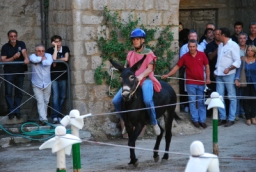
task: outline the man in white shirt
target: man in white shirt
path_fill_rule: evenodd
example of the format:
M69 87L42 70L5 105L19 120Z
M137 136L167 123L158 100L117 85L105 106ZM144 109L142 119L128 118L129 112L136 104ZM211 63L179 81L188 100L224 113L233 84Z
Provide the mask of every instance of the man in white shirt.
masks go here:
M225 90L226 89L230 103L229 108L228 121L226 121L226 113L225 109L219 108L220 121L219 121L218 125L226 124L225 125L225 127L228 127L234 124L236 109L237 100L236 99L236 91L234 83L236 68L239 68L241 63L240 56L240 49L237 43L234 42L230 37L230 33L229 29L225 28L220 28L221 34L220 39L222 43L219 44L218 49L218 57L216 65L216 71L215 69L214 73L216 76L216 83L217 81L216 88L217 92L222 96L224 96Z
M48 120L47 119L47 111L49 100L51 93L51 78L50 71L51 65L53 61L52 56L51 54L45 53L45 49L43 45L38 45L35 50L35 54L30 54L29 58L32 64L31 66L32 70L32 80L31 78L34 93L37 101L37 105L39 116L40 124L45 125Z
M190 31L188 35L188 40L195 40L197 41L198 40L198 36L196 32L197 31L191 30ZM188 46L188 42L187 44L185 44L181 47L180 52L180 58L185 54L188 52L189 52ZM197 50L203 52L204 52L204 48L202 46L198 45L197 46Z

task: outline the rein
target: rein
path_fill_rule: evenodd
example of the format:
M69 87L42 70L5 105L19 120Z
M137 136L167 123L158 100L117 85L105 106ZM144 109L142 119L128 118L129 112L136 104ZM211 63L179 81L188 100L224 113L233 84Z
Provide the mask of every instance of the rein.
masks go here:
M140 85L140 81L139 81L135 89L130 95L130 97L135 93L139 85Z

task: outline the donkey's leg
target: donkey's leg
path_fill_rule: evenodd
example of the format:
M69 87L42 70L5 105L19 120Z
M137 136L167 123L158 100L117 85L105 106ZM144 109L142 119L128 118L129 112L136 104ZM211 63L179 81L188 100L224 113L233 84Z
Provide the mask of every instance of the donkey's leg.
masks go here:
M142 124L138 124L138 126L137 124L133 130L133 127L129 127L127 131L128 133L129 138L128 142L128 146L133 147L135 147L135 144L136 140L141 132L143 127L143 125ZM138 165L138 159L136 157L135 153L135 149L131 148L130 149L130 159L131 159L129 163L127 164L133 164L136 168Z
M165 126L166 132L165 139L166 143L165 150L167 152L169 151L172 135L172 124L175 112L174 113L174 108L170 109L172 110L168 110L168 114L165 121ZM164 155L162 159L163 160L168 160L169 156L169 154L168 153L164 153Z
M159 160L159 156L158 152L161 140L164 132L162 131L164 131L161 126L159 126L161 131L160 133L161 134L157 136L156 141L154 148L154 150L153 157L155 162L158 162Z

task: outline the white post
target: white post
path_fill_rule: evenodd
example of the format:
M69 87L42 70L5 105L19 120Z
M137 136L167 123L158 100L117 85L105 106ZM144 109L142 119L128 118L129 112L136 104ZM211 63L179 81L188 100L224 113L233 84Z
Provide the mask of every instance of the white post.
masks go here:
M57 171L67 170L66 169L66 164L65 153L65 149L62 149L58 151L57 154Z

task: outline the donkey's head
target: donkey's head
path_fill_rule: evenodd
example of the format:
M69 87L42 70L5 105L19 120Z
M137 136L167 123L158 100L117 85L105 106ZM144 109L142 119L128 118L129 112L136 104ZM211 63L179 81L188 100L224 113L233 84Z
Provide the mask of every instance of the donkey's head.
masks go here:
M137 88L138 83L139 84L137 79L135 75L136 70L140 67L146 57L146 55L144 55L144 57L131 67L128 67L126 68L112 60L113 59L110 59L110 63L117 69L118 69L121 74L120 76L122 88L122 96L124 101L129 101L132 97Z

